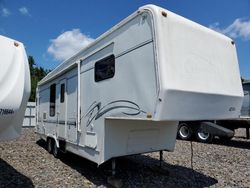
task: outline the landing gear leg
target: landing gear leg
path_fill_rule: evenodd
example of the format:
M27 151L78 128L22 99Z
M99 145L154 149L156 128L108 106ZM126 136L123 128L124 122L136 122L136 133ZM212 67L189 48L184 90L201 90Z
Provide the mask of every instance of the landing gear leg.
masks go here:
M116 172L116 160L114 159L112 159L112 176L110 176L107 178L107 182L111 185L116 188L121 188L123 184L121 179L120 179L116 177L115 178Z
M159 153L160 164L158 165L154 165L156 166L149 167L153 172L168 176L169 175L169 171L165 168L163 168L163 150L160 150Z
M116 163L115 159L112 159L112 176L115 176L116 174Z
M159 152L160 156L160 168L162 168L163 156L163 151L162 150Z
M249 139L250 138L249 133L249 128L246 128L246 138Z

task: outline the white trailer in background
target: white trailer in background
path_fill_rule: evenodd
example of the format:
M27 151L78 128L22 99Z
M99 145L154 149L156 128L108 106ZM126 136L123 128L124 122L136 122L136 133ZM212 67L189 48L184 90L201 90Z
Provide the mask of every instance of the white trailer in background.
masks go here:
M234 42L229 38L157 6L149 5L143 7L116 25L78 53L57 67L42 80L38 83L37 96L37 122L36 131L48 144L48 150L57 156L59 149L77 154L99 164L116 157L162 150L173 151L175 145L178 121L185 120L221 119L238 117L240 112L243 94Z
M10 39L0 35L0 140L5 140L17 138L20 135L24 116L25 111L27 103L30 93L30 75L28 61L25 50L23 44L12 39Z

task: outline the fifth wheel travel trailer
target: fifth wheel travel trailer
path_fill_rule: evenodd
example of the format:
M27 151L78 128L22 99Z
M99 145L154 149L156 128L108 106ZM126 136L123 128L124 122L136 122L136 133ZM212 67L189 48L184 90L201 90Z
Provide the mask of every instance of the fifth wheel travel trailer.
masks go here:
M25 50L23 44L14 40L0 35L0 140L7 140L16 138L20 135L24 116L25 111L27 103L30 93L30 75L28 62Z
M102 35L89 45L57 67L43 79L39 82L37 90L37 122L36 131L48 144L48 151L57 156L59 151L68 151L88 159L100 165L106 161L121 156L164 150L173 151L175 146L178 122L182 120L224 119L238 117L240 112L243 94L235 45L231 39L225 36L159 7L152 5L147 5L142 7Z

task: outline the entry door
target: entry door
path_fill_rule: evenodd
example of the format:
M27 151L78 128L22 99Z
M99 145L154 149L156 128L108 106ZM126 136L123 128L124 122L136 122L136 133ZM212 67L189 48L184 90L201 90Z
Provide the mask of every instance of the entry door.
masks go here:
M62 80L61 80L59 84L59 105L58 122L58 136L66 139L66 135L67 117L66 111L67 105L67 94L66 79Z
M67 140L73 143L76 143L77 139L77 76L76 76L67 80L67 101L68 105L67 110Z

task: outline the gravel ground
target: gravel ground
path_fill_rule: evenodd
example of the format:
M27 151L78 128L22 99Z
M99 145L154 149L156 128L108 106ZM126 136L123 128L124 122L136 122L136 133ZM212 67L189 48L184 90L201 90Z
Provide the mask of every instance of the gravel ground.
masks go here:
M117 174L123 183L123 187L250 187L250 140L244 139L245 133L245 129L238 129L235 136L231 141L223 142L217 140L212 144L205 144L192 142L193 154L193 162L191 165L191 142L185 141L177 141L175 151L173 152L164 152L164 160L162 169L158 168L159 162L159 153L157 152L148 154L117 158ZM34 134L34 130L25 128L20 139L12 141L0 143L0 187L23 187L27 188L32 187L111 187L107 183L107 178L110 174L111 163L108 162L98 168L95 164L75 155L68 153L63 155L60 159L56 159L45 150L46 144Z

